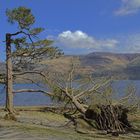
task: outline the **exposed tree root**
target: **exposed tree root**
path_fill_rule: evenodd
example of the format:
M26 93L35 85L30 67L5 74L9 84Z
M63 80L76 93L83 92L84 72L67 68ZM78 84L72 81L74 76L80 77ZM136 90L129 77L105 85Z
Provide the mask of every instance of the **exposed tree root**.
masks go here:
M4 119L9 120L17 121L17 117L16 119L15 114L11 113L9 113L5 115L4 118Z
M115 105L117 106L109 105L97 105L93 107L90 106L87 110L85 114L85 117L91 120L95 120L97 128L101 130L105 130L109 133L111 133L115 135L117 135L117 133L125 133L128 127L129 129L131 126L127 118L128 109L127 109L120 105L120 106Z

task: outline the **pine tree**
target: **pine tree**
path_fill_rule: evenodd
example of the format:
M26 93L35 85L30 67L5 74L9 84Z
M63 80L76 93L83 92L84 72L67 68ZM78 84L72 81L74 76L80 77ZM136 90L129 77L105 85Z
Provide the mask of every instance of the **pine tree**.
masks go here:
M17 26L17 32L13 33L6 33L6 78L6 109L10 114L14 114L13 95L13 61L15 65L14 71L15 70L20 70L26 66L28 64L35 63L41 59L42 59L44 55L50 58L56 57L60 55L61 55L61 51L56 47L52 47L53 40L43 39L39 39L38 36L44 29L39 27L35 28L33 28L35 22L35 18L31 12L31 10L25 7L19 7L11 10L6 10L6 14L8 18L8 22L12 24L16 24Z

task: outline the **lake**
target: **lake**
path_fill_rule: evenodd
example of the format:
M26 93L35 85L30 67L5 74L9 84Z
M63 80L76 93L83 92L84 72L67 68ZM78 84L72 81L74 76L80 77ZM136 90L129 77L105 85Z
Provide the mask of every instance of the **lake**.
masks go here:
M52 103L51 99L47 96L42 93L18 93L20 94L15 94L14 97L14 105L19 106L36 106L51 105ZM113 81L112 86L115 92L113 93L115 93L114 97L117 98L123 97L125 95L127 86L130 85L130 84L135 86L136 88L136 94L139 98L140 96L140 80L122 80L120 81ZM34 84L16 84L15 86L14 84L14 89L23 89L21 88L28 89L26 88L31 89L38 89L38 86ZM0 105L4 105L5 103L5 86L1 84L0 85Z
M49 97L45 95L42 93L29 93L25 92L27 93L22 93L14 94L14 105L19 106L27 106L42 105L50 105L52 103ZM16 90L24 88L22 89L37 89L41 88L34 84L17 84L15 85L14 86L15 91ZM0 85L0 105L4 105L5 103L5 87L4 85Z

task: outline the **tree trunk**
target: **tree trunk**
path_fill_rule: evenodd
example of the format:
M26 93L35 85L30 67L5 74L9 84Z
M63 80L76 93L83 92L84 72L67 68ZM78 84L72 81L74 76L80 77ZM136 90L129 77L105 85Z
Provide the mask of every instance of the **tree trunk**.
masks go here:
M85 114L86 110L87 109L74 98L72 98L72 101L75 106L80 113Z
M8 112L13 114L14 110L13 109L13 82L12 67L11 48L11 34L7 33L6 36L6 76L7 74L6 83L6 109Z
M76 98L77 97L71 96L66 90L65 94L66 92L67 97L69 97L69 98L77 109L80 113L85 114L86 110L86 108L80 103L79 102Z

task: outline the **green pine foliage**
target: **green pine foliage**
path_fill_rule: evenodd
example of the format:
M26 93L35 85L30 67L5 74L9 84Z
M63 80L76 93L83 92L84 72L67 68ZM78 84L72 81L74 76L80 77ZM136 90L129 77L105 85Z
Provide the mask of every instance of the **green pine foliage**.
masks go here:
M54 47L53 44L53 40L39 38L39 36L44 30L44 28L40 27L34 27L35 19L31 11L32 10L25 7L19 7L17 8L11 9L7 9L6 12L6 14L8 18L8 22L12 24L17 24L18 28L17 26L18 31L15 33L10 33L11 37L11 43L13 50L12 54L13 58L13 64L17 64L15 65L19 68L22 64L22 66L30 63L36 63L45 57L45 59L48 58L56 58L63 54L61 50L57 47Z

